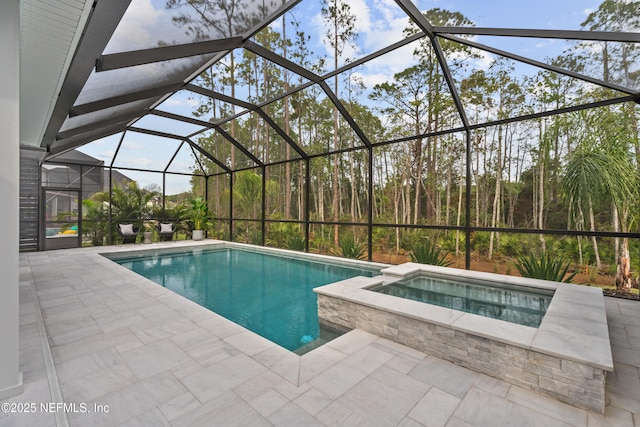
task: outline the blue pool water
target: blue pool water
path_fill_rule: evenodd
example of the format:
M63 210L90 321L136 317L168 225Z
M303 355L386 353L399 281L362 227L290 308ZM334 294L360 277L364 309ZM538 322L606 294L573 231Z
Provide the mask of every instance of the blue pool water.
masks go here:
M154 255L112 259L117 263L203 306L291 351L304 347L311 348L308 344L329 339L320 328L317 313L317 298L313 288L355 276L371 277L379 274L379 270L354 268L243 250L226 248L173 253L158 253Z
M488 282L466 280L462 282L438 277L418 276L411 278L405 279L386 285L379 285L369 289L386 294L440 306L532 327L539 327L553 296L553 291L515 286L497 286Z

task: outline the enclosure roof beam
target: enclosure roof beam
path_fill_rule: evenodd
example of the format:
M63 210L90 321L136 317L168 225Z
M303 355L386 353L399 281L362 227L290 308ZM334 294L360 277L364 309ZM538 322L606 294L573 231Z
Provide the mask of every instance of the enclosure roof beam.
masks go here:
M640 99L637 95L628 95L628 96L598 101L585 104L577 105L546 111L519 116L510 118L471 125L469 129L477 129L490 127L509 123L518 122L545 117L569 113L582 110L591 109L628 102L634 102L638 103Z
M134 132L146 134L154 136L162 137L170 139L179 140L181 141L185 139L185 137L179 135L147 129L129 126L128 129L129 131Z
M453 34L517 37L577 40L600 41L623 42L629 42L636 43L640 42L640 33L622 32L591 31L569 30L528 29L493 28L478 27L434 27L434 32L438 34L446 33Z
M305 160L309 157L304 150L277 124L273 121L269 115L265 113L262 109L256 109L257 112L265 121L270 126L296 151L301 157L301 158Z
M470 122L468 118L458 90L455 85L455 81L445 58L445 55L440 44L438 39L432 34L430 37L437 58L442 70L448 87L452 96L454 103L463 123L464 126L468 131Z
M446 61L446 59L439 42L435 37L436 29L428 20L425 16L415 5L411 0L395 0L399 5L429 38L432 46L448 87L451 93L454 103L463 123L465 129L468 129L469 123L465 110L458 92L451 72Z
M204 88L192 84L188 84L184 86L184 90L185 89L198 94L225 102L245 108L250 110L254 110L258 107L256 105L243 101L215 91Z
M47 124L40 147L50 146L69 114L69 110L76 101L90 76L94 66L96 56L104 50L122 18L126 12L131 0L102 0L94 3L90 18L83 32L82 38L76 50L57 97L50 119Z
M206 150L195 143L189 139L185 139L186 142L194 149L212 161L227 173L231 173L231 169L221 162L214 156Z
M253 53L274 63L311 81L318 83L323 80L320 76L293 62L255 43L249 41L244 43L243 47Z
M188 144L192 154L198 165L203 174L205 174L205 169L203 165L201 160L196 152L196 149L189 142ZM190 140L186 139L185 142ZM168 171L168 167L167 165L167 169Z
M172 156L169 161L165 167L163 171L163 173L166 173L168 170L170 166L178 154L185 142L184 140L182 141L181 141L177 148L174 152ZM199 162L198 160L198 164L200 164ZM196 159L197 161L197 156Z
M345 120L346 120L353 130L362 141L366 147L371 147L371 142L346 109L335 93L333 92L325 81L321 81L320 85L324 91L338 110Z
M409 15L410 19L414 21L425 33L429 35L433 35L434 31L434 26L428 21L424 15L411 0L396 0L396 3Z
M205 121L193 118L172 113L159 110L153 110L148 113L150 114L174 120L192 124L208 128L214 128L215 124Z
M190 84L185 85L184 89L209 97L240 106L249 110L253 111L305 89L315 84L315 81L311 80L271 98L254 105L228 96L214 91ZM325 80L362 64L424 37L425 33L421 31L378 51L343 66L320 77L321 80ZM221 123L228 122L246 113L240 112L220 122Z
M60 141L83 133L95 130L119 123L126 122L130 122L144 115L149 111L146 107L140 110L127 112L122 114L111 116L105 119L59 132L56 137L56 141Z
M79 105L73 106L69 112L69 117L85 114L124 104L150 98L159 97L163 96L181 89L184 85L183 81L178 82L146 89L117 96Z
M498 49L482 44L448 34L440 34L437 36L472 47L499 55L537 67L573 78L581 80L624 93L633 95L637 95L639 92L630 89L626 87L611 83L568 70L564 68L552 65Z
M426 37L426 32L420 31L414 34L413 34L408 37L393 44L356 60L347 63L336 69L325 74L321 78L324 80L333 77L363 64L393 51L420 39Z
M240 47L243 41L243 37L234 37L230 38L217 39L177 45L154 47L154 48L123 52L113 54L101 55L96 62L96 72L100 72L146 64L183 58L187 57L226 51Z
M62 153L76 148L94 140L106 137L126 130L126 126L129 121L124 121L108 127L104 127L99 129L70 137L63 140L57 140L51 145L46 147L51 155L58 155Z
M264 167L264 163L262 162L250 152L241 144L221 127L216 127L215 130L217 132L230 142L258 166L260 167Z

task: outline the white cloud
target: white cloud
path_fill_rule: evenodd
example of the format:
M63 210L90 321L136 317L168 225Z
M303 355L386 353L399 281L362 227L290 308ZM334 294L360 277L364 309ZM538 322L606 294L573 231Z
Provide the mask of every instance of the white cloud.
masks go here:
M125 140L122 145L122 149L129 151L144 151L148 146L143 143L135 142L137 141Z
M352 75L359 78L367 88L373 88L376 84L380 84L386 82L390 80L388 74L374 73L370 73L364 74L356 72Z
M157 162L147 158L136 158L128 161L128 163L135 165L139 167L149 167L153 165L157 166Z
M100 152L98 155L98 156L101 160L110 161L113 157L115 153L113 150L105 150L107 151Z
M153 28L157 26L161 18L165 15L164 11L155 9L150 0L138 0L131 3L113 35L105 51L107 53L127 51L152 47L158 39L157 35L154 33Z

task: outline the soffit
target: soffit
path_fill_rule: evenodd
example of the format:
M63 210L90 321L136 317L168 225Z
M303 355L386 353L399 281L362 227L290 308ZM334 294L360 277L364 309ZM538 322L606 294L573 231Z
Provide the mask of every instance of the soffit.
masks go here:
M22 145L34 146L39 145L62 85L65 76L93 4L93 0L21 0L20 46L20 139Z

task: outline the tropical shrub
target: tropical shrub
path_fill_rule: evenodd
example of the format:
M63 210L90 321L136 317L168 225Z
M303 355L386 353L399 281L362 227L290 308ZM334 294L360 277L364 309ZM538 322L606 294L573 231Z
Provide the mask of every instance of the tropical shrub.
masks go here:
M490 243L490 232L476 232L472 234L471 242L473 250L477 251L478 255L484 256L488 254L489 247Z
M207 203L202 197L198 197L190 200L187 209L188 215L192 222L194 230L205 230L209 228L212 224L209 218L209 212Z
M574 272L567 277L566 276L571 263L565 263L563 258L558 258L554 257L548 252L544 254L533 253L528 256L524 256L518 257L515 266L523 277L561 282L570 283L576 275L578 271Z
M302 236L298 234L294 234L296 235L292 235L287 238L286 247L291 250L304 251L306 247L306 239Z
M340 239L339 244L339 250L333 249L331 252L332 254L348 258L357 259L362 259L365 257L366 249L363 245L358 242L353 236L349 235Z
M293 223L279 222L269 224L269 226L266 237L266 244L269 246L281 248L289 248L289 240L295 237L300 237L300 225Z
M82 230L84 235L89 237L92 246L101 246L105 244L105 240L108 235L109 226L108 221L108 207L105 203L91 199L86 199L82 201L83 209L83 217Z
M409 253L410 258L412 262L446 267L452 264L447 258L448 252L436 246L435 242L428 240L427 241L414 245L414 246Z

